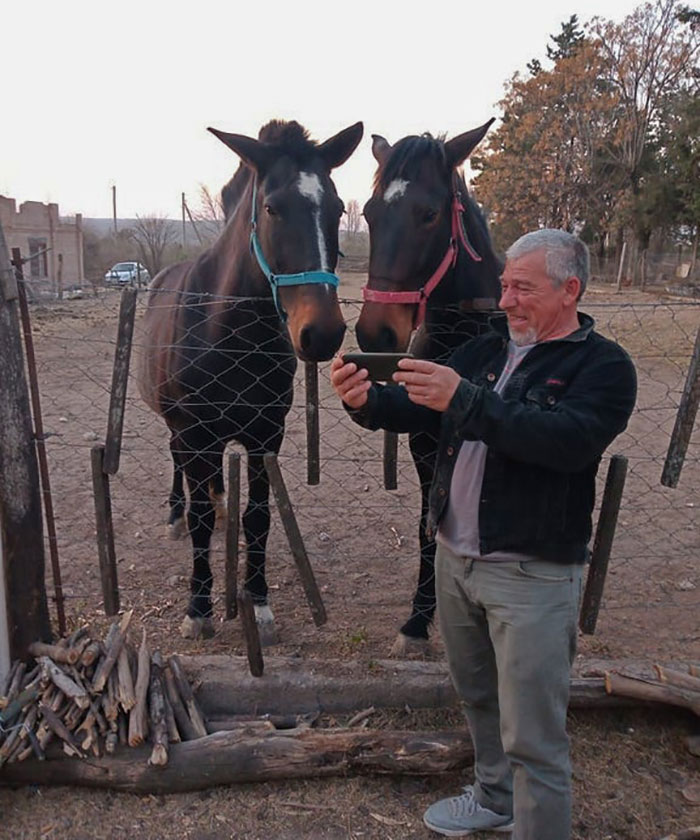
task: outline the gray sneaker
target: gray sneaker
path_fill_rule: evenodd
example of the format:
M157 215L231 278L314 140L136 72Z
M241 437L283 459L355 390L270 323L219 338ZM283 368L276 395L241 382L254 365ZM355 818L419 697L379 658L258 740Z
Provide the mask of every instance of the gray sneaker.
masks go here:
M475 799L473 786L469 785L464 788L465 794L440 800L429 807L423 817L425 825L430 829L445 836L454 837L466 836L480 831L509 832L513 831L513 821L511 816L502 815L481 806Z

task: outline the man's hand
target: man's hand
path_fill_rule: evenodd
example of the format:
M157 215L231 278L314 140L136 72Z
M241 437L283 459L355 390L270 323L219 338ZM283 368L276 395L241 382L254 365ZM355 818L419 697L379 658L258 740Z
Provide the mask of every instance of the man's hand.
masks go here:
M428 361L416 359L404 358L398 362L400 370L393 374L393 381L405 384L408 395L412 402L442 412L446 410L461 380L459 374L451 368Z
M353 409L357 409L363 406L367 401L367 393L371 386L371 382L367 379L368 371L364 368L358 369L355 363L344 364L341 352L332 359L331 368L331 382L337 394L346 405Z

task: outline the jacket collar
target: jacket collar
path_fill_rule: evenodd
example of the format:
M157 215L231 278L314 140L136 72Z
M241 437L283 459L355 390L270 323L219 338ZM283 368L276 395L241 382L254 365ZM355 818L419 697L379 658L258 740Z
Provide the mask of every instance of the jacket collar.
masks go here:
M577 312L579 328L568 335L550 342L540 342L543 343L552 343L556 341L569 342L578 342L586 340L594 328L595 324L594 319L590 316L582 312ZM491 328L506 340L509 339L508 323L504 314L500 313L491 317L490 322Z

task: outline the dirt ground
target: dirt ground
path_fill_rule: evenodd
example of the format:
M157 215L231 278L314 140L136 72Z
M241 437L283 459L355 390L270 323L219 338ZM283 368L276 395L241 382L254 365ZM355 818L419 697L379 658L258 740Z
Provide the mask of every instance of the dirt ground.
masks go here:
M279 625L280 641L269 653L314 659L385 658L400 624L407 618L417 572L417 483L406 445L399 446L398 491L383 490L380 433L368 433L352 425L330 391L325 365L320 372L322 482L316 488L307 486L302 370L279 461L330 620L322 628L315 628L274 506L268 565L269 596ZM594 316L601 331L620 341L634 357L641 385L638 406L629 428L610 448L629 457L629 471L606 591L595 636L580 639L581 656L700 660L698 537L700 441L694 435L677 489L661 488L659 480L700 315L700 306L663 296L592 288L583 308ZM455 792L471 776L469 772L428 779L357 778L230 787L196 794L157 797L63 789L0 790L0 811L8 838L97 838L127 833L135 837L246 838L428 838L419 816L432 799ZM90 448L105 435L119 296L103 290L99 296L31 308L42 401L69 628L85 621L104 632L109 623L101 606L90 473ZM183 640L177 631L187 605L190 552L187 540L172 542L164 537L170 466L165 425L142 404L131 377L119 473L111 481L122 608L134 608L134 632L145 626L152 646L166 653L245 653L240 624L223 620L223 536L218 532L213 543L216 636L208 642ZM698 722L677 711L577 712L570 721L575 769L575 838L653 840L679 828L700 823L700 809L685 800L680 790L700 780L698 760L685 751L683 740ZM438 727L462 725L454 711L382 713L371 725ZM362 275L343 277L345 315L351 324L359 314ZM442 656L439 633L433 632L432 658ZM137 322L134 351L143 339ZM350 330L345 347L355 346Z

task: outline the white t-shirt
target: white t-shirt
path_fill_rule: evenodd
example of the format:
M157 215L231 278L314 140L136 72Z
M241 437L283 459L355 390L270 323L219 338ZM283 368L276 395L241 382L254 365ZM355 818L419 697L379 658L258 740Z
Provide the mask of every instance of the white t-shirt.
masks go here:
M458 454L451 482L447 509L440 523L436 539L455 554L475 559L502 560L530 560L531 556L513 552L496 551L482 556L480 552L479 527L479 511L481 491L488 448L482 441L463 441ZM494 388L495 392L500 394L511 375L535 344L518 346L511 340L508 345L508 354L506 363L499 379Z

